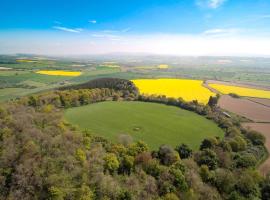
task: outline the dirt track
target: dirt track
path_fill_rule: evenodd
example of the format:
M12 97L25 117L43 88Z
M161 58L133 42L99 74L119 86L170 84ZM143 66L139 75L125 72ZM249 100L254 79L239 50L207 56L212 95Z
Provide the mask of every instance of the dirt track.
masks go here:
M266 139L266 141L265 145L268 150L269 154L270 152L270 123L242 123L243 127L252 129L257 131L264 135ZM263 175L266 175L269 171L270 173L270 157L268 157L268 158L259 168L259 169Z
M265 99L250 97L246 97L246 99L247 99L254 102L258 103L265 106L270 107L270 99Z
M241 116L243 116L255 122L270 122L270 107L251 101L247 99L241 98L234 98L228 95L222 95L218 103L219 106L224 109L237 114Z
M209 84L213 83L216 84L228 85L235 86L250 88L265 90L270 90L270 86L264 86L258 85L251 83L247 83L231 82L223 81L211 80L207 80L206 83Z

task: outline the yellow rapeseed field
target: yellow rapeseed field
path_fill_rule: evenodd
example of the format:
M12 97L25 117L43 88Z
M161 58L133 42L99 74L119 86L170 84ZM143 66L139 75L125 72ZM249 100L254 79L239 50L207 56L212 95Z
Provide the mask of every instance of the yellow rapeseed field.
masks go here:
M135 69L141 69L150 70L163 69L161 70L165 69L168 69L169 67L169 65L165 64L159 64L161 65L153 66L136 66Z
M120 66L115 64L103 64L99 66L103 66L111 68L120 68Z
M159 66L158 64L158 69L168 69L170 67L166 64L160 64Z
M34 60L24 59L18 59L15 61L20 62L29 63L33 63L38 62Z
M139 88L140 92L140 93L150 95L154 94L157 95L167 95L165 96L170 97L178 98L180 97L187 101L197 100L199 102L205 104L207 104L208 101L210 96L214 96L217 95L206 88L202 86L203 81L199 80L174 79L139 79L137 80L132 80L135 85Z
M35 73L46 75L62 76L80 76L81 74L81 72L72 71L68 71L54 70L48 70L50 71L44 70L40 70L42 71L38 71Z
M209 84L209 86L215 89L224 94L227 94L232 93L236 94L240 96L252 97L265 98L270 99L270 91L257 89L243 87L235 86L226 85L218 84Z

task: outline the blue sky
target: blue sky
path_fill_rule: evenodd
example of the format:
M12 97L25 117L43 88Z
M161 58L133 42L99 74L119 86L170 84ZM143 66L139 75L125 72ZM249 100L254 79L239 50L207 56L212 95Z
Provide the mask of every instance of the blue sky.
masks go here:
M270 0L164 0L64 0L48 0L44 1L30 0L2 0L0 4L1 8L0 17L0 53L15 53L68 54L85 54L119 52L138 52L185 55L270 55L270 40Z

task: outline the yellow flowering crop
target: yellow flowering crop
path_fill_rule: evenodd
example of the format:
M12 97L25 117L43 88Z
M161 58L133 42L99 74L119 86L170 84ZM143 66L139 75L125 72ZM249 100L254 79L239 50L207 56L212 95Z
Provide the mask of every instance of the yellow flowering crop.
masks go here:
M206 104L207 104L208 101L210 96L214 96L217 95L206 88L202 86L203 81L199 80L174 79L140 79L138 80L132 80L135 85L139 88L140 92L140 93L150 95L166 95L167 97L182 98L186 101L189 101L196 100L201 103Z
M120 68L120 66L115 64L103 64L99 66L104 66L110 68Z
M158 64L158 69L168 69L170 67L166 64L160 64L159 66Z
M68 71L54 70L47 71L45 70L40 70L42 71L38 71L35 73L46 75L62 76L80 76L81 74L81 72L72 71Z
M251 97L266 98L270 99L270 91L257 89L243 87L227 85L217 84L209 84L209 86L215 89L224 94L226 94L233 93L238 95L241 96Z
M24 59L18 59L15 61L20 62L29 63L33 63L38 62L34 60Z

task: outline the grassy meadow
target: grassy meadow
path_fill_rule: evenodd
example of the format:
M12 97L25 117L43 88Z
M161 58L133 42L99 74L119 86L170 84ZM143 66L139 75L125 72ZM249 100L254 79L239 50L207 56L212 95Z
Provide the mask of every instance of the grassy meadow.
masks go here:
M201 142L204 138L216 136L223 137L223 131L213 122L192 112L181 109L176 107L163 105L154 103L132 102L103 102L84 106L67 109L65 112L65 119L72 124L77 126L83 130L87 129L112 141L117 141L120 134L126 134L131 135L134 140L143 140L153 149L157 148L162 144L168 144L174 147L175 146L181 143L185 143L189 145L194 149L198 149Z

